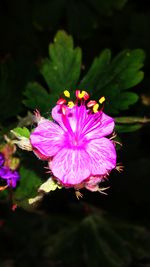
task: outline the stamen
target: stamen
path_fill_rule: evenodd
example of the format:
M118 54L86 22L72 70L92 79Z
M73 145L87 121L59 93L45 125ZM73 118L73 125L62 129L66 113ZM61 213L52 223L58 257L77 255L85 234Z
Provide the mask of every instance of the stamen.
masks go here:
M90 96L89 95L86 91L82 91L84 92L84 96L83 97L85 101L88 100Z
M66 100L62 98L60 98L57 102L58 105L62 105L66 103Z
M87 103L87 107L90 108L94 106L94 105L98 103L94 100L92 100Z
M66 115L66 107L64 106L62 106L62 114L65 115Z
M69 98L70 98L70 92L67 90L66 90L63 92L66 97Z
M76 90L75 94L78 99L78 97L79 93L80 95L80 90Z
M93 112L96 113L98 112L99 104L98 103L94 105L93 108Z
M83 98L85 94L84 95L84 91L83 90L80 94L79 92L78 98L81 99Z
M105 97L104 96L99 99L99 103L102 104L105 102Z
M89 98L89 94L85 91L80 92L82 91L79 90L76 90L76 95L77 99L81 99L84 98L82 99L87 100Z
M69 101L68 103L68 107L72 108L72 107L76 106L75 105L73 101Z
M67 112L68 110L67 105L66 107L65 105L61 107L62 115L62 120L65 126L69 131L72 136L73 132L68 119Z

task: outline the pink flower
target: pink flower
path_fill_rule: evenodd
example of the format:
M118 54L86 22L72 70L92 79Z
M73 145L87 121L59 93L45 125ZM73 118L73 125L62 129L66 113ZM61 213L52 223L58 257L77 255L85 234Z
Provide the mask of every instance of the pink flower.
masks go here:
M114 142L105 137L113 133L114 125L114 120L103 112L101 108L99 111L99 104L94 101L89 101L87 104L88 95L86 92L77 90L76 93L77 98L75 104L71 100L66 105L66 100L62 98L58 101L56 106L52 110L52 117L54 121L51 121L42 117L38 113L37 117L38 125L31 134L30 139L34 152L40 159L47 160L49 164L49 167L54 177L63 185L67 187L81 188L83 184L88 190L95 191L98 183L108 175L112 169L116 168L116 152Z

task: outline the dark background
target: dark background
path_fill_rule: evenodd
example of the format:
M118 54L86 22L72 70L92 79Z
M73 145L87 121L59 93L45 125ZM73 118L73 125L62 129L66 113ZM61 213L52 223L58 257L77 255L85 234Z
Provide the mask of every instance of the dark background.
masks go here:
M150 7L148 1L129 0L123 7L107 7L107 1L87 1L60 0L50 1L46 0L42 1L17 0L11 1L6 0L1 2L0 7L0 58L1 64L9 62L10 74L7 78L11 89L4 94L0 100L1 108L1 120L4 126L9 128L9 125L15 122L16 113L7 115L10 103L13 102L14 110L23 116L26 114L26 109L22 102L23 97L22 93L27 82L31 80L40 80L38 72L38 63L42 57L47 56L48 44L52 41L55 34L59 29L63 29L73 36L75 45L81 47L83 51L83 63L87 70L94 57L98 55L103 48L110 48L114 55L126 48L141 48L145 50L146 55L145 68L144 66L145 77L142 83L134 89L141 97L144 93L149 101L147 106L140 101L128 111L124 112L120 115L150 116ZM108 185L110 185L107 196L100 195L99 193L84 192L84 201L78 202L75 198L72 190L64 190L53 193L45 198L41 205L33 212L27 212L19 208L13 213L5 203L0 203L0 218L1 222L0 227L1 234L0 245L0 262L2 267L24 266L64 266L56 261L43 261L43 256L39 256L42 250L41 245L50 231L48 227L49 224L45 226L45 220L50 221L49 215L54 216L53 223L58 220L70 215L72 220L87 215L92 205L97 208L107 211L110 215L122 221L142 226L146 231L148 237L150 214L150 152L150 125L145 125L143 128L135 132L122 134L120 135L123 145L118 154L119 161L125 166L124 172L120 174L116 173L112 173ZM147 256L144 255L136 261L133 256L132 262L113 266L150 266L150 246L147 250ZM97 266L107 267L108 265L99 263ZM34 165L37 159L32 158ZM39 235L39 239L34 237Z

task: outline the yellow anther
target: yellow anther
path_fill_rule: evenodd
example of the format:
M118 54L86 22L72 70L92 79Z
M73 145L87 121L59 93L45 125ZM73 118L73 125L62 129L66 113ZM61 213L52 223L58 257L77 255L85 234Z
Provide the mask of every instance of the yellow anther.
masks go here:
M93 111L94 113L98 112L99 104L98 103L93 106Z
M84 98L84 97L86 93L87 92L83 91L82 92L78 94L78 98L80 99Z
M74 105L73 101L69 101L68 103L68 107L72 108L75 104Z
M67 98L70 98L70 92L67 90L66 91L65 89L64 94Z
M99 99L99 103L102 104L104 101L105 103L105 97L104 96Z

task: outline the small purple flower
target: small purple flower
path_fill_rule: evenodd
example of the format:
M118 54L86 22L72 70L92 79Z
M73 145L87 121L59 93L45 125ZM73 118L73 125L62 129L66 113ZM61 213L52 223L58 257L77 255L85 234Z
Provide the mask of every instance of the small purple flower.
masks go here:
M48 160L50 169L54 176L62 185L72 187L78 188L81 184L88 189L95 192L98 183L102 181L110 172L110 171L116 167L116 149L113 141L105 137L113 133L114 126L114 120L103 112L101 107L99 111L99 105L96 101L92 100L87 103L89 97L88 92L76 90L76 102L69 101L67 106L65 98L59 99L56 106L53 108L52 112L53 122L41 117L38 112L37 117L38 125L30 135L30 139L34 152L39 158ZM100 105L104 101L104 97L99 100Z
M4 157L0 152L0 168L4 163Z
M17 181L20 179L20 175L19 174L16 170L12 170L8 167L7 166L3 166L5 160L3 155L0 152L0 178L5 179L7 181L7 185L12 187L15 188L16 186Z

